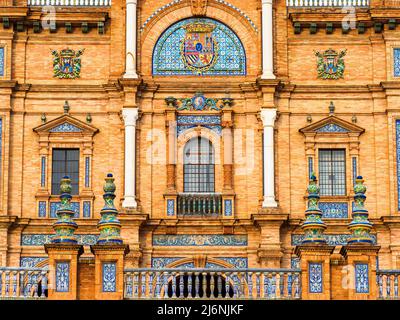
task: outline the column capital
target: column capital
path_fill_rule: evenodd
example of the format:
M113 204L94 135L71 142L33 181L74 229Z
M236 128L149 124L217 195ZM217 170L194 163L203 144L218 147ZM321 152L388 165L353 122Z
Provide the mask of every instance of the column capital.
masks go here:
M264 5L265 4L271 4L272 6L273 0L262 0L262 4Z
M128 5L129 4L137 5L137 0L126 0L126 4Z
M264 127L274 127L275 119L276 121L277 110L274 108L262 108L260 112L261 116L261 118Z
M122 113L123 118L125 126L136 126L136 122L138 118L138 108L123 108Z

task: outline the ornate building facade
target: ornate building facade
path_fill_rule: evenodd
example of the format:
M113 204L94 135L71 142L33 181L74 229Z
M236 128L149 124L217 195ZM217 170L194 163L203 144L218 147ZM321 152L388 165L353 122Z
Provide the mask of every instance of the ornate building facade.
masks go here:
M348 226L358 212L357 184L364 177L367 188L365 205L372 225L370 248L380 248L373 263L355 264L358 293L366 293L362 286L370 271L400 269L400 172L400 2L384 0L159 0L0 0L0 123L1 127L0 214L0 267L45 268L53 263L53 225L65 208L60 197L60 180L68 175L72 187L70 205L73 211L78 244L83 246L78 263L78 294L68 297L81 299L101 297L81 283L94 281L99 271L94 258L101 250L95 246L99 238L98 224L103 206L103 180L108 172L115 177L115 200L123 243L129 247L122 264L103 263L102 275L110 277L103 286L103 293L114 289L116 270L201 268L205 270L285 270L307 270L308 294L321 295L324 280L331 284L327 298L350 298L333 281L349 256L348 251L341 255L351 236ZM305 244L305 213L310 204L309 180L313 181L314 173L319 181L319 208L324 226L325 252L329 259L303 266L304 250L295 248ZM12 273L0 270L3 294ZM59 263L55 269L68 274L70 265ZM397 272L391 283L397 297ZM132 293L132 287L124 286L124 297ZM130 280L139 275L133 271L125 276ZM326 264L335 270L323 275ZM376 289L370 280L368 293ZM255 288L260 278L252 280Z

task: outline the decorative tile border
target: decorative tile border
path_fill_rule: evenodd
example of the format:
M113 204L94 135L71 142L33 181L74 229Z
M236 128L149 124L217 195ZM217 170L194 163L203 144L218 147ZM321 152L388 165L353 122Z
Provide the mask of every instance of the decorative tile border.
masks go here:
M352 236L349 234L325 234L323 235L329 245L346 245L348 239ZM294 246L301 245L304 238L304 234L292 234L291 237L291 242L292 246ZM376 235L374 234L370 236L373 238L373 243L376 244Z
M83 201L83 217L86 218L90 218L91 216L91 201Z
M322 263L309 263L308 267L309 279L309 292L312 293L322 293L323 291L323 285L322 278L323 280L322 269Z
M353 179L353 185L357 184L356 183L357 171L357 159L356 157L352 157L352 163Z
M85 186L87 189L90 185L90 159L89 157L85 157Z
M22 234L21 239L21 245L24 246L39 246L50 243L51 239L55 235L51 234ZM77 238L79 244L88 245L92 245L96 244L98 236L99 235L89 234L74 234Z
M159 269L160 268L164 268L168 266L170 264L179 260L183 259L183 257L153 257L151 260L151 267Z
M323 218L330 218L339 219L348 218L348 203L344 202L320 202L319 204L319 208L320 208L323 214Z
M42 156L41 159L41 187L45 187L46 183L46 157Z
M224 215L227 216L232 216L232 200L228 199L225 199L224 202Z
M69 292L70 272L70 266L69 262L60 262L56 263L56 291L59 292Z
M369 293L369 277L368 272L369 272L368 268L368 264L362 263L356 263L355 266L355 279L356 293Z
M199 125L203 127L207 128L215 132L216 134L221 135L222 133L221 120L221 116L209 115L177 115L177 135L178 137L183 133L188 130L196 127Z
M1 46L0 49L0 77L3 77L4 75L5 68L4 64L5 56L5 50L4 46Z
M167 216L174 216L175 214L175 200L173 199L167 199Z
M311 179L312 174L314 170L313 165L313 159L312 157L308 157L308 169L309 179Z
M153 246L247 246L248 242L247 235L189 235L153 235L152 242Z
M236 268L248 268L248 259L243 257L214 257L214 259L221 260L226 262L232 265Z
M61 206L61 202L50 202L50 218L57 218L57 214L56 216L57 211L60 207ZM74 218L79 218L80 214L80 203L78 202L71 202L71 206L73 210L74 212L75 210L75 214Z
M43 261L49 259L46 257L21 257L20 260L20 266L22 267L26 267L33 268L37 266L37 264Z

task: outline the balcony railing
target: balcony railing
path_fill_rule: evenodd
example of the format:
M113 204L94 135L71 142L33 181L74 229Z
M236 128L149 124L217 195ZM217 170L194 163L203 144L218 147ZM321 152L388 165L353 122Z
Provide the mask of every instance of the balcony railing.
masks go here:
M380 270L376 272L377 277L378 295L379 299L399 299L399 284L400 270Z
M98 7L111 6L111 0L27 0L28 7L29 6L76 6L85 7L83 6Z
M124 298L128 299L301 299L301 271L296 269L192 269L126 269L124 272Z
M328 7L326 8L333 7L369 7L370 3L370 0L286 0L287 7L306 7L313 8Z
M222 199L221 194L217 193L180 193L178 196L178 200L177 202L178 206L177 210L179 216L212 216L217 217L221 215L222 209Z
M20 267L16 268L12 267L0 267L0 299L45 299L47 295L48 271L47 269L35 268L26 268Z

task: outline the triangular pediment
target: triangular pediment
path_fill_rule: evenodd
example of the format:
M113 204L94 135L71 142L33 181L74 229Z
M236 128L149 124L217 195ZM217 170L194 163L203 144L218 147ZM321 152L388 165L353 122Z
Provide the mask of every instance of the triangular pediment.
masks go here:
M356 133L361 134L366 130L363 128L358 126L353 123L337 117L333 115L327 117L312 124L298 130L304 134L309 133L321 134L319 133L325 134L323 133L330 134L339 134Z
M43 133L50 134L50 133L55 134L77 134L94 135L98 130L98 129L78 119L73 117L68 114L64 114L64 115L43 124L33 129L33 130L39 134Z

